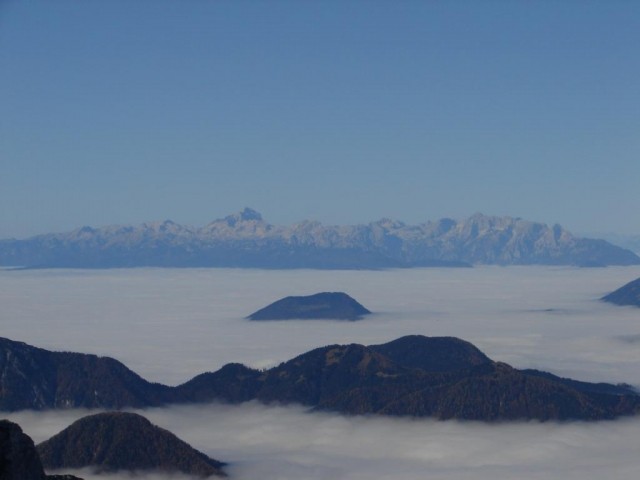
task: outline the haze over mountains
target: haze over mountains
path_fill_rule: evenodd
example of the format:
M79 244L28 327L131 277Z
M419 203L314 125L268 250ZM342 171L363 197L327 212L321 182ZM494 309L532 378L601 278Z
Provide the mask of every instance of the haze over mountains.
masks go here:
M550 226L513 217L495 217L478 214L461 221L446 218L418 225L409 225L387 218L365 225L343 226L326 226L314 221L305 221L289 226L278 226L267 223L257 211L246 208L241 212L212 222L199 228L180 225L173 222L147 223L137 226L83 227L68 233L46 234L22 240L7 239L0 241L0 265L45 268L55 267L88 268L135 267L144 266L181 267L312 268L342 269L433 266L468 266L474 264L520 265L538 264L591 266L640 264L640 258L632 252L600 240L575 237L559 225Z
M40 458L33 441L30 437L23 432L20 426L7 420L0 420L0 479L5 480L83 480L72 475L46 475Z
M601 238L606 240L611 243L632 251L638 255L640 252L640 235L629 235L610 233L598 233L594 234L588 233L590 234L585 235L589 237Z

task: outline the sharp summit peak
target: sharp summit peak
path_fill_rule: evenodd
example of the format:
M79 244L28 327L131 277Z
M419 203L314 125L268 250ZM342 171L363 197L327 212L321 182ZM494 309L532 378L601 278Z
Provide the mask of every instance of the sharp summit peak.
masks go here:
M262 215L257 211L249 207L245 207L244 209L239 212L227 216L224 220L230 221L228 220L237 221L262 221L263 219Z

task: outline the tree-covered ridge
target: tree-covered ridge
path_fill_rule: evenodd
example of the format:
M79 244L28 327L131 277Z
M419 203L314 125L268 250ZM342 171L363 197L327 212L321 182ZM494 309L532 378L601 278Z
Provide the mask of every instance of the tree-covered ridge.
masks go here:
M527 419L548 420L584 419L597 420L635 414L640 410L640 395L628 385L598 384L557 377L549 373L532 370L518 370L500 362L494 362L469 342L451 337L427 337L413 334L384 344L366 346L357 344L325 346L312 350L268 370L255 370L239 364L229 364L214 372L204 373L177 387L149 383L115 360L76 353L49 352L5 339L0 339L0 407L5 410L84 407L89 408L111 408L157 406L169 404L220 401L234 403L256 400L263 402L296 403L319 409L350 414L371 414L482 420L486 421ZM89 390L98 386L105 390Z

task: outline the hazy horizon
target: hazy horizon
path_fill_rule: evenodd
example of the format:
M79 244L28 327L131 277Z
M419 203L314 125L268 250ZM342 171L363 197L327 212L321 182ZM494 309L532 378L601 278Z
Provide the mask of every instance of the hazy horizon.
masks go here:
M115 357L148 380L177 385L204 371L212 371L231 361L261 368L270 367L312 348L335 343L379 344L404 335L456 336L472 342L492 359L506 362L518 368L537 368L584 381L626 382L640 388L640 308L611 306L598 298L640 275L640 267L612 267L597 269L566 267L479 267L471 269L421 269L374 271L278 271L218 269L161 269L0 271L0 321L2 336L52 350L77 351ZM600 422L509 422L496 424L404 418L352 417L326 413L308 413L303 406L263 406L254 402L238 406L192 405L148 409L138 412L213 457L231 463L229 470L233 479L297 480L387 478L422 478L427 471L431 479L524 479L565 478L574 479L635 478L640 471L640 461L635 453L640 422L636 417ZM321 321L250 322L245 315L285 295L314 293L320 291L346 291L375 314L357 322ZM37 441L43 441L89 411L57 410L45 412L24 411L4 415L20 424ZM87 480L129 479L130 475L98 476L82 471ZM141 475L140 480L177 479L181 476Z

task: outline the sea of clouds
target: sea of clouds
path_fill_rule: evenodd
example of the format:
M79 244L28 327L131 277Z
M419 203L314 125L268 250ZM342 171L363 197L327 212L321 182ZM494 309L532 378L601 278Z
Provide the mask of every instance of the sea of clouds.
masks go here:
M421 269L374 271L276 271L216 269L165 269L0 271L0 335L49 349L86 352L116 357L145 378L174 385L233 361L266 368L317 346L336 343L379 344L407 334L458 336L474 343L490 357L520 368L537 368L587 381L626 382L640 387L640 309L604 304L599 297L640 276L639 267L582 269L567 267L479 267L471 269ZM493 424L388 418L346 417L336 414L310 413L297 406L267 406L251 403L239 406L211 405L148 409L140 413L216 459L229 462L228 472L235 479L411 479L420 478L449 479L638 478L640 471L636 440L640 437L640 419L630 418L610 422L522 423ZM359 322L311 321L251 322L243 317L283 296L312 294L322 291L345 291L376 313ZM88 412L87 411L19 412L5 416L18 422L36 442L45 440ZM125 479L129 475L107 476L81 471L85 479ZM162 475L143 475L144 480L170 478Z

